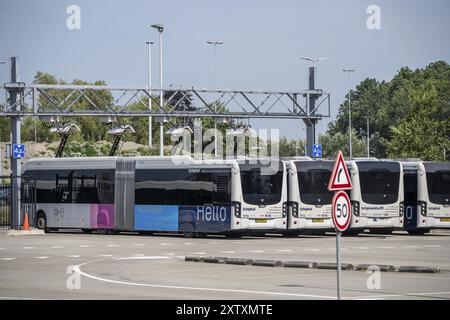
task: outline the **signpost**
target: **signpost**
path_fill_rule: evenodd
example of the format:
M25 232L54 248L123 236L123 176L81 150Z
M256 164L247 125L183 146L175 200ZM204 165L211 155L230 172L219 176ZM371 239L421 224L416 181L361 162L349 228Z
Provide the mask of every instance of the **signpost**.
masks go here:
M340 243L341 233L345 231L349 227L351 219L351 204L348 194L343 190L348 190L352 189L352 186L349 174L341 151L339 151L337 156L329 183L327 188L331 191L336 191L333 197L332 204L332 218L336 231L336 250L337 272L337 296L338 300L341 300L341 266Z

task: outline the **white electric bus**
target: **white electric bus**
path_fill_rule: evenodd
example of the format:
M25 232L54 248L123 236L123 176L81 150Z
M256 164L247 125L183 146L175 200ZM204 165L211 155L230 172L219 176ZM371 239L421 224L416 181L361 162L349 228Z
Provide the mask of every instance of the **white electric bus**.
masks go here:
M404 214L405 218L404 223L404 229L411 234L423 234L433 229L443 229L450 228L450 162L401 161L404 169L405 199Z
M367 229L375 233L388 233L394 230L402 229L403 225L403 200L404 202L403 169L402 165L399 161L387 160L380 160L373 158L368 158L364 159L355 159L346 162L350 175L353 187L349 192L352 205L352 218L348 233L356 234Z
M287 162L288 172L288 201L289 205L288 216L288 229L286 234L293 235L302 233L313 234L324 234L325 232L334 230L333 223L331 217L331 205L333 194L327 188L333 168L334 160L313 160L307 156L302 158L295 159Z

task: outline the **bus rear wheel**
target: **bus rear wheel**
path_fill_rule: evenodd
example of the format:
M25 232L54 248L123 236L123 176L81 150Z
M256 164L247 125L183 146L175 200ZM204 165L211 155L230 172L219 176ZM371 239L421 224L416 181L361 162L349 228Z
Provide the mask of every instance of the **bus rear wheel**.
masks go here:
M41 230L44 230L45 233L49 232L48 227L47 229L47 224L46 217L45 213L41 211L39 211L37 215L36 224L37 228Z

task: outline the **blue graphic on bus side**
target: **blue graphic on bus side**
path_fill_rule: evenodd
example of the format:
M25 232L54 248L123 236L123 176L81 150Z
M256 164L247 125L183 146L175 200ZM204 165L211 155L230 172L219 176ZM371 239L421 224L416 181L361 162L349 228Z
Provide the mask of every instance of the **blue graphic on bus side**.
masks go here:
M143 230L166 231L178 231L178 225L179 211L177 205L135 205L135 230Z
M231 206L215 206L208 205L204 206L179 206L179 230L186 232L219 232L228 231L231 227Z

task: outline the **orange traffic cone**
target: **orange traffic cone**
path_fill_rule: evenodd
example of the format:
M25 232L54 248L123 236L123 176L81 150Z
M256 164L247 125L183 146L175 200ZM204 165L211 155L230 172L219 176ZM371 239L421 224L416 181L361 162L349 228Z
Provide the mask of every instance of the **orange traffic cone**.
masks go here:
M29 227L28 214L26 211L25 214L23 226L23 230L29 230Z

